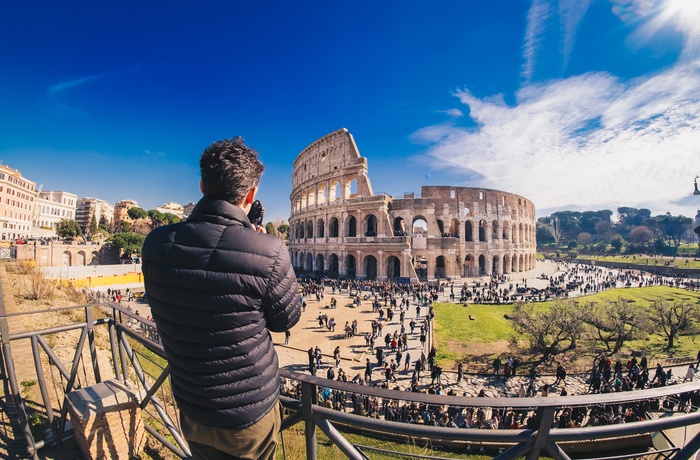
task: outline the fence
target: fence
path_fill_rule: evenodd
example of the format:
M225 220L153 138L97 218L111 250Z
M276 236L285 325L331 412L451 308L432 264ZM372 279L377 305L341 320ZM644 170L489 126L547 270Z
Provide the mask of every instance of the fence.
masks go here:
M687 427L700 423L700 411L686 403L685 396L700 390L700 381L631 392L547 398L472 398L404 392L328 380L282 370L281 398L286 411L282 430L304 421L306 459L317 459L317 428L321 429L348 459L366 459L368 448L350 443L340 431L339 427L366 433L371 437L404 438L428 440L435 444L456 447L464 451L479 449L499 460L523 457L534 459L545 454L559 460L569 460L571 451L585 446L590 454L625 445L641 447L642 452L624 458L668 458L683 460L691 458L700 447L700 435L694 436L683 446L664 445L649 452L650 435L679 427ZM0 334L3 342L0 357L4 381L10 389L10 396L17 409L17 417L30 455L36 459L40 450L56 444L72 435L67 418L66 393L111 378L129 382L141 396L140 407L146 414L146 430L164 447L180 458L190 458L190 452L178 426L178 412L169 389L169 369L153 323L115 304L84 305L51 310L65 313L66 323L39 330L9 334L8 320L21 315L43 315L46 311L5 315L0 296ZM31 346L31 362L36 370L42 403L34 405L49 427L45 440L36 440L27 414L28 406L18 384L13 349L27 343ZM563 414L582 413L589 419L597 414L618 413L631 408L643 409L646 414L658 409L663 416L654 419L627 423L575 428L560 427ZM468 414L484 428L495 419L512 421L503 429L462 429L422 424L416 419L430 417L434 414L455 418ZM52 335L68 332L77 334L71 360L64 364L53 344ZM105 331L108 338L109 366L100 361L97 342Z

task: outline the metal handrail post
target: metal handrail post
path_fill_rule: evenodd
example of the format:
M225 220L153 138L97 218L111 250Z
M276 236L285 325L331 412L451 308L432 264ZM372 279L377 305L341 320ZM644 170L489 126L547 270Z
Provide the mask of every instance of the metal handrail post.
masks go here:
M91 358L91 362L96 383L100 383L102 381L101 378L98 358L95 340L94 329L94 322L92 305L87 305L89 306L85 306L85 315L87 328L88 340Z
M306 452L307 456L307 460L317 460L317 455L316 426L314 420L313 411L313 407L316 403L317 395L316 385L308 382L302 382L302 406L303 418L305 422Z
M54 437L59 443L61 438L58 431L54 418L53 409L48 390L39 352L39 344L36 336L32 336L31 343L32 352L40 390L46 413L48 422L54 435Z

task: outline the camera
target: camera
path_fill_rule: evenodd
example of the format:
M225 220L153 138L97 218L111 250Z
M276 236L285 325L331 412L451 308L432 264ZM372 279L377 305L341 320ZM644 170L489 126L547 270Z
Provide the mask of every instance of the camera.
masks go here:
M255 227L262 226L264 211L265 211L260 200L255 200L252 204L250 210L247 215L250 221Z

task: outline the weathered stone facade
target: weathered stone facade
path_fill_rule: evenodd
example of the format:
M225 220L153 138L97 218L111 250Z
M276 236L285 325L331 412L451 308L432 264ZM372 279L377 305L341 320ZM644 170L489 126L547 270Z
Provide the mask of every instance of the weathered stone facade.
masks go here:
M367 160L360 155L352 135L344 128L318 140L303 150L294 161L289 243L293 263L298 272L314 272L337 276L373 279L409 278L413 281L444 278L516 273L534 268L536 257L536 228L534 203L524 197L502 191L478 188L442 186L423 186L418 199L412 193L398 199L384 194L374 196L367 172ZM427 223L427 232L414 230L414 224L421 220Z

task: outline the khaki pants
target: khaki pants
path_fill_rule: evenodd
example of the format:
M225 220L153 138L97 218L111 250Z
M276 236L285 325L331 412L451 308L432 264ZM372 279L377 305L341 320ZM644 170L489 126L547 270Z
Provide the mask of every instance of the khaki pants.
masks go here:
M256 460L261 459L274 460L276 452L279 431L281 427L281 419L280 406L278 403L272 410L259 421L252 426L242 429L229 429L206 426L193 421L181 414L181 420L182 432L189 445L193 460Z

